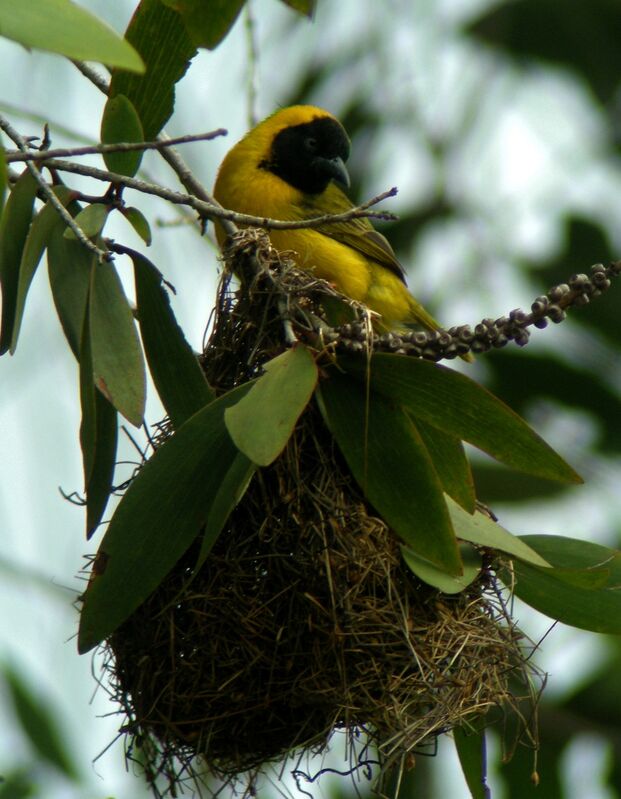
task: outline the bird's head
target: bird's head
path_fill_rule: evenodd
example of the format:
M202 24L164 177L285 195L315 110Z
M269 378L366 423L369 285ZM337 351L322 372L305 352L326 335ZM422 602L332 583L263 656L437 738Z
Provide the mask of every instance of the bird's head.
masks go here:
M291 186L305 193L316 194L323 192L332 180L344 188L349 187L349 177L345 164L350 152L350 141L342 125L325 110L313 106L299 105L282 109L271 116L258 126L266 145L266 150L258 166L275 174Z

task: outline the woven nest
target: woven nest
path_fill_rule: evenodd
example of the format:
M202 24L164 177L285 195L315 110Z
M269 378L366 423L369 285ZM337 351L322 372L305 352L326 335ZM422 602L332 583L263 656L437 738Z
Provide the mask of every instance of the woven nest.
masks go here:
M180 783L202 771L225 781L253 781L265 766L294 753L324 751L334 729L346 730L352 742L362 734L374 745L363 749L384 774L392 765L409 765L413 753L456 725L516 702L509 689L510 678L528 676L518 632L512 625L497 590L489 557L480 579L461 595L443 595L417 580L403 563L396 537L364 501L316 408L311 405L302 417L284 453L271 467L259 469L201 570L194 574L199 538L156 591L107 641L105 663L115 696L127 717L128 753L139 758L155 790L174 793ZM323 300L333 290L278 259L263 236L246 231L228 257L237 274L248 275L238 293L232 293L226 276L219 294L216 317L202 363L211 384L221 392L261 372L261 364L283 349L283 307L297 336L316 336ZM352 307L365 324L365 311Z

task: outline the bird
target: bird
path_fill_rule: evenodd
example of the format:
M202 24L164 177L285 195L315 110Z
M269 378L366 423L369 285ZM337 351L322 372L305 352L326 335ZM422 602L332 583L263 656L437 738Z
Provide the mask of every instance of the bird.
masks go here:
M346 194L350 181L345 163L350 155L350 140L342 124L328 111L312 105L295 105L280 109L251 129L226 155L218 171L214 188L214 197L224 208L246 214L286 221L300 220L330 214L341 214L356 207ZM375 327L382 331L395 331L413 327L429 330L443 330L437 322L408 290L405 272L387 239L375 229L368 218L355 218L345 222L329 223L317 228L279 230L268 230L271 243L278 250L291 252L296 265L331 283L343 294L365 305L380 316ZM216 221L216 236L221 247L227 237Z

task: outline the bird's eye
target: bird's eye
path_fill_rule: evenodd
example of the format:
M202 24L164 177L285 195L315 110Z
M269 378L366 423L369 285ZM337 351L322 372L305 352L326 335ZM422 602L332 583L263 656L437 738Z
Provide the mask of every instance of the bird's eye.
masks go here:
M313 137L307 137L304 141L305 148L310 152L316 152L318 148L318 140Z

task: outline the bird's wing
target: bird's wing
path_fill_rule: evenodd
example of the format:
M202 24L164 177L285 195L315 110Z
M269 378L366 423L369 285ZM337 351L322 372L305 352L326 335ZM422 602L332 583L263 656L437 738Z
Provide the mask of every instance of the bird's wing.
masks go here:
M368 218L358 218L343 222L326 224L318 228L319 232L348 246L393 272L405 283L405 272L387 239L372 226ZM327 213L334 214L340 214L351 210L354 206L347 196L335 185L331 184L320 196L320 201L315 201L314 197L305 197L304 207L305 215L312 216L319 216Z

